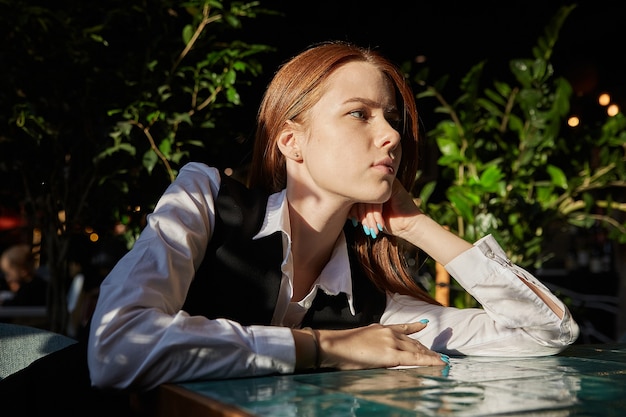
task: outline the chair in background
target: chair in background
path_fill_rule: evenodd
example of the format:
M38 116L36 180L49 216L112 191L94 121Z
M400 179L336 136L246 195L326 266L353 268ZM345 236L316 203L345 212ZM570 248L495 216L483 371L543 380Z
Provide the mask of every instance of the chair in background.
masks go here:
M74 339L48 330L22 325L7 323L0 323L0 379L3 379L12 374L28 366L36 360L76 342Z

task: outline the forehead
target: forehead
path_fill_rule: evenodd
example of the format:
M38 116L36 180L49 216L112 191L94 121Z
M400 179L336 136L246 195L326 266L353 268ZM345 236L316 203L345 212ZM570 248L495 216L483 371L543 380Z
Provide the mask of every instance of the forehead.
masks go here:
M346 100L357 97L366 98L384 105L393 105L395 102L395 96L393 84L385 74L372 64L367 62L350 62L336 69L326 80L325 91L324 95L333 98Z

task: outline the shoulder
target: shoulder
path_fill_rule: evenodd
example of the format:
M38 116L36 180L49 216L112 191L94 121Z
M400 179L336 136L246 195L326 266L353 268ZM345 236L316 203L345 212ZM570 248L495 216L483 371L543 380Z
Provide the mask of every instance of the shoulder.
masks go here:
M181 168L172 186L173 190L182 189L193 194L197 191L203 194L209 194L216 196L221 184L221 175L219 169L200 162L189 162Z
M218 182L219 184L220 178L220 171L216 168L200 162L189 162L182 166L178 174L177 179L182 178L207 178Z

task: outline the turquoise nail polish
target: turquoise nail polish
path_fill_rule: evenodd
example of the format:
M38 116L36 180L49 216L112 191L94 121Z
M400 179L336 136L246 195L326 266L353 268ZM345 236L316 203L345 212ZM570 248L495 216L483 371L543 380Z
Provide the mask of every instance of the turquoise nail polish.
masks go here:
M369 236L370 234L369 227L368 227L365 225L363 225L363 229L365 234Z
M427 319L422 319L420 320L419 321L419 322L425 324L429 323L429 320Z
M374 239L376 239L377 235L376 230L374 229L370 229L370 236Z
M382 232L383 231L383 227L382 225L377 223L377 226L378 230Z
M356 218L352 217L351 220L353 226L356 227L358 224L358 222Z
M450 363L449 358L447 355L441 354L440 356L441 360L447 364L449 364Z

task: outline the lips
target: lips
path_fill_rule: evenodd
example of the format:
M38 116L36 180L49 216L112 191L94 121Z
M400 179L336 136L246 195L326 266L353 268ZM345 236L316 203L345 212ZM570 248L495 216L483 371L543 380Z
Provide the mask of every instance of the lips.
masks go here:
M393 174L395 171L395 169L392 158L386 157L376 162L373 166L376 167L380 167L385 168L387 169L389 173Z

